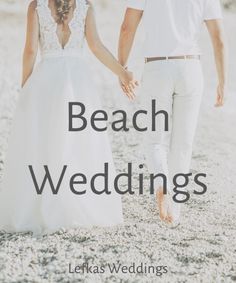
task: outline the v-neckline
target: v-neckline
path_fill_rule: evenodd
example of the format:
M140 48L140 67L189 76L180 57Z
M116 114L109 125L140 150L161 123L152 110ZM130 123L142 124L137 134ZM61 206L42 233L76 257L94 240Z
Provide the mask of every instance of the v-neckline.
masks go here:
M69 38L68 39L64 46L62 44L59 39L57 32L58 26L59 26L55 18L54 18L52 9L50 8L50 4L49 0L46 0L46 6L48 10L49 14L50 17L56 28L55 29L55 33L57 40L58 45L59 45L62 50L66 49L71 39L72 32L71 29L71 25L75 17L76 11L77 13L78 5L77 0L74 1L75 6L73 10L72 17L68 23L67 25L68 25L70 32Z

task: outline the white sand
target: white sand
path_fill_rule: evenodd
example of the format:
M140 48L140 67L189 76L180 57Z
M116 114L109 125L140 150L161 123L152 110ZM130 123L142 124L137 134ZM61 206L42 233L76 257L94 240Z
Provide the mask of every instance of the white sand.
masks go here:
M143 197L127 196L123 197L125 222L124 226L111 229L96 229L92 230L80 229L68 231L61 231L53 235L35 239L29 234L12 234L0 233L0 282L126 282L176 282L204 282L208 283L236 281L236 261L235 252L236 240L235 200L236 150L236 132L235 128L236 114L236 82L235 78L236 68L236 40L235 35L236 25L235 14L226 11L225 20L230 48L230 89L227 103L223 109L214 109L216 81L213 57L206 32L204 32L201 40L204 51L203 61L206 89L202 104L201 114L195 143L192 166L193 172L206 172L208 176L208 194L199 197L195 196L183 207L182 224L176 229L169 229L160 224L154 201L147 195ZM8 134L16 98L19 90L24 28L23 6L2 0L0 6L0 167L2 169ZM127 275L119 273L115 276L108 273L94 277L90 275L69 275L68 270L69 263L80 265L87 261L93 265L100 265L119 261L125 265L142 262L154 265L168 265L168 272L160 279L154 275ZM123 1L97 1L98 9L97 13L99 29L105 44L115 53L119 27L122 17ZM101 91L104 105L109 111L118 106L133 109L140 107L138 102L131 106L121 94L115 78L95 60L90 58L96 72L96 80ZM139 150L138 139L135 133L131 131L130 135L110 133L117 167L121 170L126 167L127 162L133 161L137 165L143 157ZM137 40L137 44L130 65L137 70L137 77L141 72L141 47L142 35L141 28Z

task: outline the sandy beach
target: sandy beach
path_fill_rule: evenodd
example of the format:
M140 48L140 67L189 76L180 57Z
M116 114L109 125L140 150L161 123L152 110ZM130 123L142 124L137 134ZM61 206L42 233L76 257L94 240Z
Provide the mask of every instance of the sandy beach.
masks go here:
M190 201L183 205L181 225L173 230L160 223L154 199L147 193L143 196L123 196L123 205L125 222L124 226L112 228L98 228L91 230L82 228L66 231L62 230L52 235L34 238L31 233L11 234L0 232L0 283L27 282L41 283L56 282L84 282L88 283L113 282L197 282L211 283L236 281L236 197L235 193L236 183L236 132L235 128L236 114L236 51L236 15L234 6L227 5L224 13L226 31L229 44L230 71L229 90L225 106L219 110L214 107L217 81L211 45L206 30L202 31L201 44L203 52L202 61L205 78L205 90L202 102L191 167L191 172L203 172L207 173L208 191L202 196L191 195ZM0 5L0 168L2 174L7 146L7 142L18 93L20 92L21 58L24 43L26 0L23 5L12 1L1 0ZM88 53L94 75L104 107L108 111L113 111L118 106L131 112L141 108L141 94L138 90L138 96L135 102L129 102L120 91L116 78ZM125 1L96 0L96 11L98 28L105 45L116 55L119 30L125 7ZM131 130L128 134L111 132L110 136L115 162L119 173L127 167L127 162L133 162L134 167L143 162L143 156L140 146L141 136L137 136L137 132ZM69 264L76 266L84 263L100 266L115 263L126 265L140 265L167 266L168 272L159 277L154 273L114 274L108 271L102 274L78 274L69 272ZM141 27L138 33L129 68L135 71L136 78L141 79L143 65L142 54L143 28ZM137 178L133 186L137 187Z

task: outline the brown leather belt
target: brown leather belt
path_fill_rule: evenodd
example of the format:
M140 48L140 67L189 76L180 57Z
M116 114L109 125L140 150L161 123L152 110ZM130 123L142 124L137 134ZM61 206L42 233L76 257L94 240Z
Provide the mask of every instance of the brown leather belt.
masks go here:
M147 63L155 61L166 60L181 59L195 59L200 60L200 55L184 55L186 56L182 55L184 56L175 56L159 57L153 57L145 58L145 63Z

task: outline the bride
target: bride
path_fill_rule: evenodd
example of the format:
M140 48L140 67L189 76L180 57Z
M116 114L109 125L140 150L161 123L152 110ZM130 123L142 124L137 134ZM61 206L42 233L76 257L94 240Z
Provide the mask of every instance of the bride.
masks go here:
M88 190L85 195L79 196L72 194L68 187L68 177L63 178L60 191L56 196L50 188L50 182L45 183L44 193L40 195L36 193L33 181L29 171L29 166L33 166L38 182L43 183L45 175L45 164L50 168L50 173L59 178L62 166L69 165L68 176L72 176L75 172L86 172L85 176L89 179L98 172L102 172L105 163L109 163L110 180L114 179L115 173L109 141L106 132L96 132L92 129L88 128L82 132L68 132L68 102L79 101L86 106L87 117L97 109L101 109L98 94L92 80L88 64L83 55L84 44L86 39L91 50L98 59L115 74L117 75L125 87L126 93L132 100L135 83L132 73L125 70L102 44L97 33L92 5L85 0L33 0L29 6L28 13L27 36L23 59L23 71L22 90L19 97L11 134L9 141L8 153L6 159L0 193L0 229L8 232L31 231L36 234L53 232L62 228L70 228L82 226L109 226L119 224L123 222L121 198L113 189L113 183L108 183L113 192L109 195L95 195ZM39 44L42 59L33 71L37 54ZM84 185L84 191L89 185L85 179L81 180L78 175L77 184ZM98 178L97 183L98 187L102 185Z

